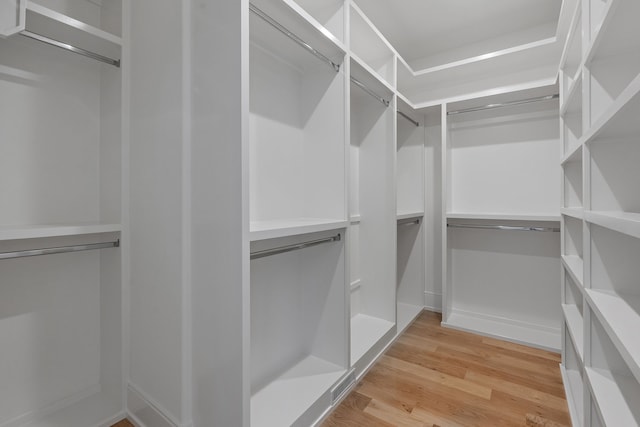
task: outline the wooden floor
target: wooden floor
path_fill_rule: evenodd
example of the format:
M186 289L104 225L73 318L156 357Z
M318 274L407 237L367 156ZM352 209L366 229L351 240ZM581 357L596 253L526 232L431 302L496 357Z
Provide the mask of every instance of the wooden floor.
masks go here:
M555 427L571 425L559 367L561 355L440 327L441 316L435 313L424 312L381 358L321 427L415 427L447 427L472 426L493 427L506 426Z
M135 427L134 425L127 420L126 419L124 420L119 422L112 426L113 427Z

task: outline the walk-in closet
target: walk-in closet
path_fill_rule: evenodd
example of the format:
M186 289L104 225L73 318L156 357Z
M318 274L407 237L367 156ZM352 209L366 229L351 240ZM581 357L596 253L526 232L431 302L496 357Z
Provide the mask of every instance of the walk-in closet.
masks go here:
M406 0L0 0L0 427L332 427L338 425L390 425L640 427L640 168L640 3L636 0Z

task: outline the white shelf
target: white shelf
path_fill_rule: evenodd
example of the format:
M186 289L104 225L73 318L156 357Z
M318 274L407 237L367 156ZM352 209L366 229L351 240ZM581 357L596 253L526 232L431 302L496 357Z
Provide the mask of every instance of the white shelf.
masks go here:
M621 54L633 54L639 43L636 30L637 28L637 17L640 16L640 3L635 1L619 0L607 0L603 13L603 17L598 30L593 39L585 54L586 62L590 62L595 61L599 58L603 58Z
M582 107L582 78L580 73L577 77L572 83L567 92L566 96L562 105L560 108L560 116L564 116L568 114L575 114L580 112Z
M411 219L415 219L424 217L424 212L422 211L417 211L415 212L409 212L397 213L396 217L398 221L402 220Z
M622 295L609 291L586 289L586 296L593 310L612 341L636 378L640 383L640 339L638 339L638 325L640 325L640 296L634 296L626 294Z
M447 212L447 219L467 219L490 220L506 220L529 221L547 221L556 222L560 221L560 215L536 214L521 214L499 213L461 213Z
M290 218L292 219L261 221L252 221L250 225L250 240L253 241L292 236L297 235L346 228L349 222L344 220L323 219L311 218Z
M287 426L291 425L309 408L320 398L346 373L346 369L315 356L308 356L265 387L254 394L251 398L251 427L258 427Z
M561 165L565 165L569 163L580 162L581 162L582 158L582 144L578 144L565 154L561 161Z
M636 213L613 211L584 211L584 217L587 222L601 226L633 237L640 238L640 214Z
M563 304L562 308L567 326L579 357L581 363L584 363L584 356L583 358L584 348L583 319L582 314L577 306L572 304Z
M105 394L100 392L91 395L73 404L51 413L39 419L26 424L25 427L100 427L109 426L124 418L125 415L120 401Z
M622 92L616 99L580 140L581 144L595 140L618 139L638 134L640 131L640 103L640 75L638 75Z
M576 284L583 288L583 259L576 255L562 255L562 262L566 269L569 273Z
M0 241L26 239L44 238L104 233L121 232L121 224L114 224L80 223L78 224L69 224L49 225L45 224L37 225L13 226L4 226L0 227Z
M413 321L420 314L424 308L421 306L397 302L397 335L400 335Z
M361 217L358 213L358 215L352 215L351 214L349 223L353 225L355 224L359 224L361 221Z
M519 322L515 322L508 319L494 317L488 318L482 315L476 315L454 309L443 323L443 325L449 327L473 333L477 333L517 343L536 347L552 351L559 351L561 347L560 329L556 330L551 328Z
M582 207L573 207L569 208L561 208L561 215L562 215L574 218L580 220L582 220L584 216L584 212Z
M605 425L610 426L636 426L640 425L640 405L638 405L638 398L640 395L640 384L632 378L621 376L605 370L586 367L585 370L588 383L596 405Z
M583 407L584 405L582 396L577 393L577 392L582 390L576 390L577 387L583 387L582 378L579 371L575 370L569 370L561 365L560 368L567 400L572 425L577 426L583 426Z
M394 323L386 320L362 314L357 314L351 318L351 360L353 365L359 360L381 339L394 327Z
M117 36L35 3L27 0L26 9L25 30L73 46L83 49L114 60L120 60L122 39Z

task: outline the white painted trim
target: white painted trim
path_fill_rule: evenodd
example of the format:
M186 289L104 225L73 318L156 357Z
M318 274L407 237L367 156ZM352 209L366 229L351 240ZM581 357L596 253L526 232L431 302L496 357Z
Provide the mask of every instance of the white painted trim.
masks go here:
M19 427L36 420L41 419L64 408L68 407L88 397L101 391L101 387L98 383L82 390L79 392L65 398L57 400L43 407L22 414L1 424L0 427Z
M424 291L425 298L425 309L431 311L442 313L442 294L428 291Z
M128 383L127 404L127 415L140 427L190 427L192 423L181 425L174 416L157 402L142 391L135 385L130 382ZM148 411L154 419L154 425L148 425L143 422L138 415L143 411ZM163 425L159 425L157 421L161 421Z
M576 427L582 427L582 424L580 422L580 418L576 408L574 404L575 400L570 385L569 379L566 370L562 364L560 364L560 369L563 382L563 386L565 391L567 403L569 410L570 417L572 425Z

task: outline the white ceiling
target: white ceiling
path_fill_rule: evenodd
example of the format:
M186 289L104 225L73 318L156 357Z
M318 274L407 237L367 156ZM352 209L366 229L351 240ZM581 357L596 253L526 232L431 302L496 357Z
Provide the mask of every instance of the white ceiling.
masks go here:
M355 0L356 3L410 65L415 68L425 68L492 52L554 36L563 0Z

